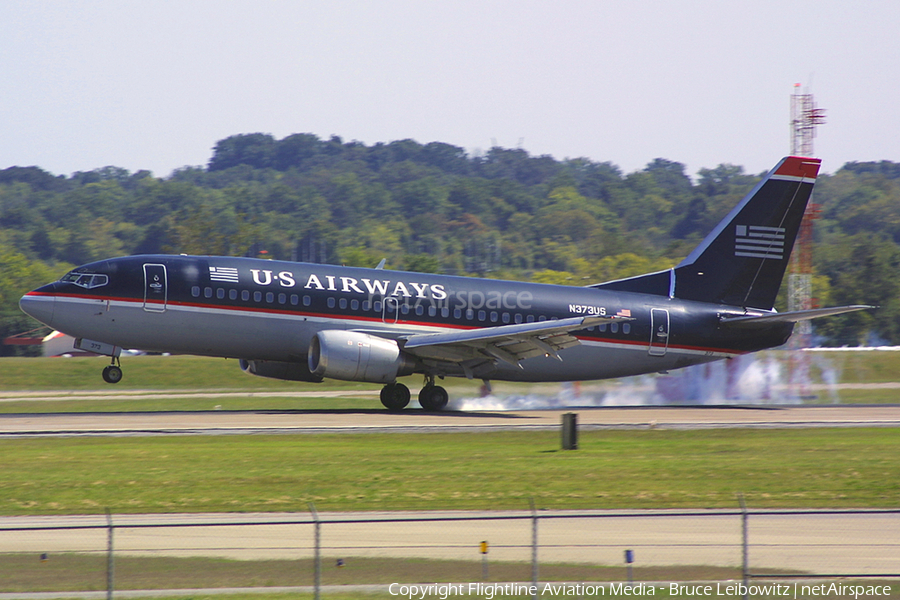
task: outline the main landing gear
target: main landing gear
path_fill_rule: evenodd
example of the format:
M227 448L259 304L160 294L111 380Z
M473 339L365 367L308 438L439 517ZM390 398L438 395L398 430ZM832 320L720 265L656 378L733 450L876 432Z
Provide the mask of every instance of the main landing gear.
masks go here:
M426 383L419 393L418 398L420 404L425 411L434 412L443 410L447 406L449 399L449 394L443 387L435 385L433 376L426 376ZM380 398L383 405L391 411L399 411L406 407L409 403L411 395L408 387L401 383L392 383L384 386L381 391Z
M420 404L425 411L435 412L443 410L449 402L449 394L443 387L435 385L433 376L427 380L426 384L419 393L418 398Z
M117 357L112 357L112 363L104 368L102 372L102 377L105 382L112 384L118 383L123 377L123 372Z
M380 393L380 398L382 403L388 410L395 411L401 410L407 406L410 400L410 391L408 387L401 383L392 383L384 386Z

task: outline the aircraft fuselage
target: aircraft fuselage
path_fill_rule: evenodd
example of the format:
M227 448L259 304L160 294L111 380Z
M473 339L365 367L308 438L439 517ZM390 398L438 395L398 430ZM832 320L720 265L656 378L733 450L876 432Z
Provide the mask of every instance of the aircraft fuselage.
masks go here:
M85 338L124 348L257 360L305 363L312 336L323 329L360 331L390 339L425 333L462 330L590 316L625 316L633 320L594 326L574 333L581 344L561 351L559 358L543 356L525 359L520 367L502 362L477 370L476 377L520 381L565 381L599 379L669 370L784 344L793 326L780 323L752 335L720 326L721 318L748 314L746 309L655 295L575 287L242 258L154 255L117 258L86 265L76 272L109 277L105 284L90 288L75 281L57 281L36 290L23 298L23 308L47 324L77 338ZM443 363L434 370L440 375L466 375L462 370Z

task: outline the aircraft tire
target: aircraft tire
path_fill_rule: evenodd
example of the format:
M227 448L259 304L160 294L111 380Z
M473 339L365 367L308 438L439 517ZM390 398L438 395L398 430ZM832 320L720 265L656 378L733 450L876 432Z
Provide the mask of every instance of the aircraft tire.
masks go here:
M443 410L449 402L449 394L443 387L434 385L426 385L420 392L418 398L420 404L424 410L431 412L437 412Z
M403 409L409 404L410 398L410 392L408 387L401 383L392 383L384 386L381 391L380 396L382 404L391 411L398 411Z
M118 383L123 378L123 374L122 370L118 366L112 365L108 365L103 369L102 373L102 377L105 382L112 384Z

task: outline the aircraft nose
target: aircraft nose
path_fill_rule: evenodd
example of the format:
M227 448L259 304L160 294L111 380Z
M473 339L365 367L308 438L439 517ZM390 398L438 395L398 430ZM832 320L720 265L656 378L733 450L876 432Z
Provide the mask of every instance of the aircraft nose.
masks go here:
M29 292L20 299L19 304L21 310L30 316L47 325L52 325L55 302L55 297L51 295L44 295L33 292Z

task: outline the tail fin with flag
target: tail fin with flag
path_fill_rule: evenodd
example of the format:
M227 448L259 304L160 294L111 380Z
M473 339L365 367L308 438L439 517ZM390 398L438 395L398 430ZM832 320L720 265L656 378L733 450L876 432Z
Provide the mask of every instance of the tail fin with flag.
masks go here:
M790 156L781 160L759 183L718 225L689 256L673 269L593 286L598 288L659 294L684 299L769 310L773 308L808 201L815 183L820 164L819 159Z

